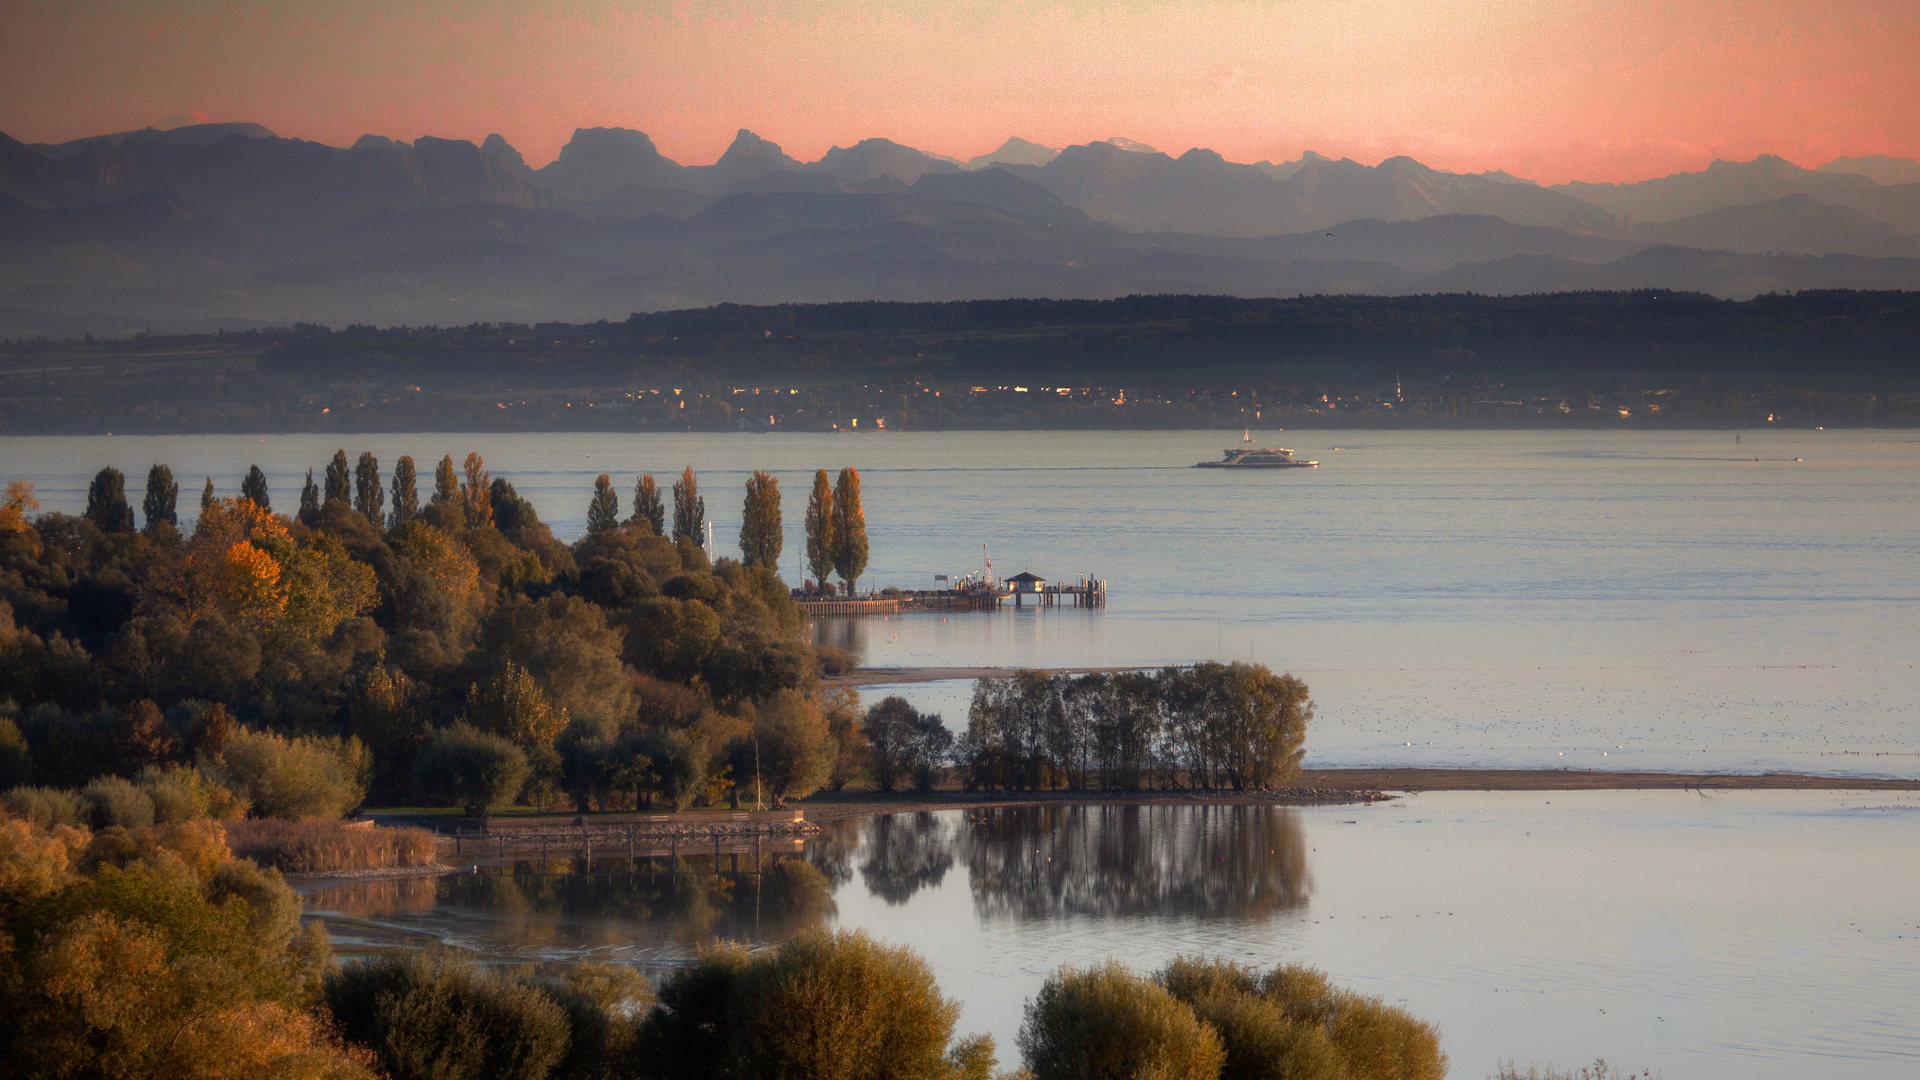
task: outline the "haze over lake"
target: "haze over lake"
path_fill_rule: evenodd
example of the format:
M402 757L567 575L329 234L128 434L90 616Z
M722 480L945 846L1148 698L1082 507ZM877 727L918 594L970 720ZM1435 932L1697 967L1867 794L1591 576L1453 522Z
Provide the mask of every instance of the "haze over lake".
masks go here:
M413 454L425 475L442 454L478 450L567 540L582 532L594 475L612 473L626 513L635 474L698 469L719 553L735 553L742 483L755 467L775 471L785 498L785 576L796 581L805 495L813 467L861 469L873 556L864 585L932 588L935 574L981 570L984 544L1000 576L1028 569L1056 581L1087 573L1109 581L1108 609L822 622L818 638L853 646L867 666L1111 666L1248 658L1299 674L1312 687L1319 714L1307 741L1307 765L1487 765L1920 776L1920 737L1910 724L1920 700L1920 440L1905 431L1666 432L1662 433L1376 432L1255 433L1322 462L1320 469L1251 474L1186 468L1239 441L1233 432L656 435L539 434L0 439L7 475L35 478L46 509L78 512L92 473L109 463L136 477L154 460L172 465L188 504L206 474L230 494L250 462L266 470L277 508L291 509L307 467L319 471L336 446L375 452L388 472L400 454ZM899 688L962 727L968 683L931 683Z

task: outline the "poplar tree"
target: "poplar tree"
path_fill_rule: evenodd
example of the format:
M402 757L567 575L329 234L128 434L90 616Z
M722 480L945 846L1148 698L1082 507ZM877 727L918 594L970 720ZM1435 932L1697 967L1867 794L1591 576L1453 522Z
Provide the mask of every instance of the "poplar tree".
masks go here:
M200 500L200 506L203 511L215 502L215 493L213 483L210 476L206 478Z
M755 471L747 482L740 539L743 561L748 566L762 566L776 570L784 542L780 496L777 478L763 471Z
M459 484L456 471L450 455L445 455L437 467L435 475L435 492L431 500L432 504L437 505L459 501Z
M834 524L833 566L848 585L850 596L856 583L868 564L869 547L861 499L859 474L853 467L845 467L839 473L834 493L832 516Z
M316 525L319 519L321 505L319 488L314 479L313 472L310 467L307 471L301 493L298 515L299 520L310 527Z
M637 481L634 495L632 523L646 522L656 535L665 536L665 507L660 491L653 477L649 474L642 474Z
M385 492L381 480L377 458L371 452L363 451L359 457L355 471L355 507L367 521L377 527L384 521Z
M158 523L163 522L177 527L177 508L178 486L168 466L156 463L150 467L142 509L147 530L151 532Z
M343 448L337 450L325 471L324 492L324 505L339 501L351 504L352 496L352 476L346 455Z
M601 474L596 478L594 492L588 510L587 520L589 533L597 534L614 529L619 525L619 509L617 497L612 488L609 474Z
M267 482L263 472L256 464L251 466L241 485L242 497L248 499L264 510L270 510L270 498Z
M818 469L816 474L806 514L806 560L815 580L824 586L834 567L835 534L834 529L834 497L828 473L825 469Z
M415 462L411 456L402 455L397 461L392 480L392 500L391 527L397 528L411 522L418 516L419 510Z
M703 542L704 522L704 499L698 494L697 481L694 471L690 465L684 469L681 479L673 485L674 509L673 534L672 538L676 543L684 538L690 538L696 543Z
M90 484L85 517L104 532L134 532L133 513L125 498L124 475L115 468L102 468Z
M461 489L467 506L468 525L479 528L490 527L493 523L490 473L485 469L483 457L476 452L469 452L464 463L465 483Z

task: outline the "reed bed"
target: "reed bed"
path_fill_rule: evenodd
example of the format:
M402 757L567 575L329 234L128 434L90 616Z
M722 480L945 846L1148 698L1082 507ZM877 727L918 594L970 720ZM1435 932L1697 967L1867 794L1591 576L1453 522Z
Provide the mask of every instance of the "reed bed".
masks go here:
M226 823L228 845L233 854L288 873L320 873L434 865L435 859L434 835L422 829L382 827L351 823L336 819L309 818L300 820L254 819Z

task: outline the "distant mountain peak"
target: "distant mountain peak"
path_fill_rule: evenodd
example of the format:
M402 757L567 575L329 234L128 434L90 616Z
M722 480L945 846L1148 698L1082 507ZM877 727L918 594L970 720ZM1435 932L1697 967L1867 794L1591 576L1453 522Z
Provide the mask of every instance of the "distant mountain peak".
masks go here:
M506 173L525 180L533 178L533 170L526 163L520 152L505 140L503 136L495 133L488 135L481 145L481 151Z
M1153 154L1160 153L1157 149L1142 142L1122 137L1112 137L1103 141L1107 144L1126 151L1138 153Z
M742 127L728 148L713 167L728 175L756 176L778 171L798 170L801 163L787 155L779 145L763 138Z
M1839 157L1817 168L1819 172L1863 175L1884 186L1920 183L1920 160L1893 157L1880 154L1857 157Z
M965 163L966 169L975 170L995 164L1004 164L1044 166L1058 156L1059 151L1018 137L1009 137L999 148L988 154L978 155Z

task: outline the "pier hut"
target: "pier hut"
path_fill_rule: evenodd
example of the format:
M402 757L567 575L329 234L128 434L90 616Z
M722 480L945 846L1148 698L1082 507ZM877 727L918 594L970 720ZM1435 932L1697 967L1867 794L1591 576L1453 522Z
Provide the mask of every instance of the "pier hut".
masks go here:
M1005 579L1004 583L1015 600L1016 607L1022 606L1024 596L1030 595L1038 597L1044 592L1045 579L1026 570L1019 574Z

